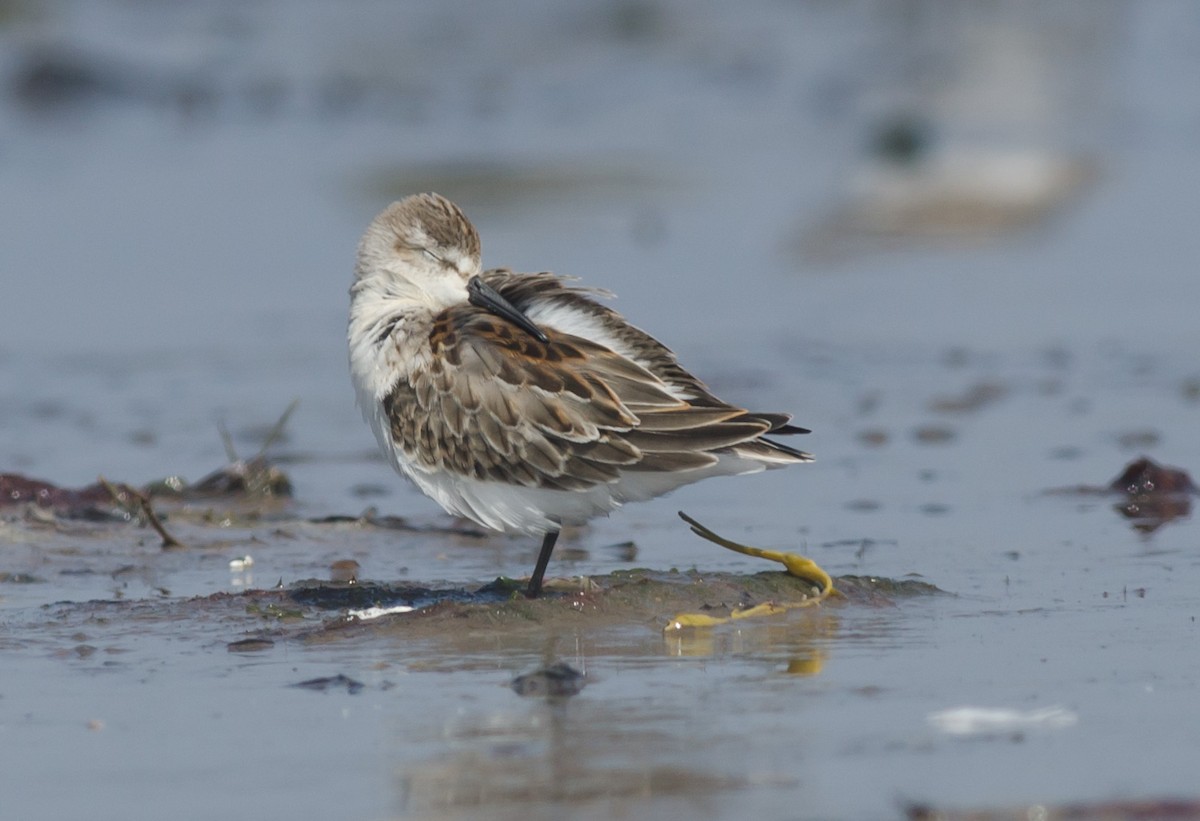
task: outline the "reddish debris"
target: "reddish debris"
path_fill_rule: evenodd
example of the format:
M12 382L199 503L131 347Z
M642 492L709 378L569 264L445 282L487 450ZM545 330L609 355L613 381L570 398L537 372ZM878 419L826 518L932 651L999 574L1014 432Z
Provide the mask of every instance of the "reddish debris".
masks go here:
M1128 465L1122 473L1109 484L1110 489L1134 497L1138 497L1157 494L1196 494L1197 488L1186 471L1160 465L1148 458L1142 457Z
M48 482L29 478L19 474L0 473L0 506L32 503L44 508L52 508L60 512L77 514L84 511L93 512L100 506L111 504L115 501L109 488L97 483L78 489L61 488Z
M151 497L198 499L254 497L282 497L292 495L291 483L287 476L260 456L250 460L237 460L189 486L176 477L152 483L141 490L119 483L107 484L103 481L76 489L61 487L48 482L13 473L0 473L0 508L31 503L41 508L52 509L58 516L103 520L114 518L128 521L130 510L136 509Z
M1115 507L1120 514L1133 521L1133 526L1142 531L1151 532L1167 522L1190 515L1192 503L1191 497L1197 493L1197 487L1186 471L1157 464L1144 456L1128 465L1120 475L1109 484L1108 489L1127 497Z

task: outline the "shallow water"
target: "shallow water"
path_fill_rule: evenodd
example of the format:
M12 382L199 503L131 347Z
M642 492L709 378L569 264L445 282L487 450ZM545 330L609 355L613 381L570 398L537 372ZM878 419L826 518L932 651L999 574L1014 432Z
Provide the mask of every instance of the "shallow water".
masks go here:
M219 424L248 458L293 398L301 402L270 454L295 484L294 500L261 519L174 520L187 549L163 551L147 527L29 521L21 509L4 510L0 546L0 579L0 816L26 819L251 816L441 817L900 817L909 801L958 810L1196 795L1197 525L1188 515L1145 533L1119 514L1114 498L1069 490L1106 484L1141 454L1200 475L1196 180L1200 164L1193 97L1197 11L1188 3L994 4L972 11L930 2L693 7L690 3L525 4L515 13L471 5L0 3L0 185L0 468L75 487L105 478L139 485L174 474L194 480L226 462ZM448 520L382 463L352 401L342 342L353 248L364 225L390 199L431 186L461 202L481 230L486 264L571 273L618 293L617 308L661 337L724 398L797 415L817 464L690 487L563 537L551 575L600 577L628 567L752 573L757 563L697 540L674 514L681 508L735 541L807 553L832 573L921 578L957 595L826 606L672 641L660 633L669 612L590 629L559 619L429 639L391 629L309 642L287 634L262 652L230 653L227 644L297 616L204 597L328 577L333 561L357 560L359 579L463 587L530 572L535 543L437 533ZM516 696L511 678L557 659L588 673L582 693L559 703ZM965 706L1071 716L956 736L930 717ZM307 521L371 508L436 529L410 532ZM872 147L927 133L936 139L916 167L882 163ZM289 685L341 673L365 687L318 692ZM229 561L248 554L254 567L233 573Z

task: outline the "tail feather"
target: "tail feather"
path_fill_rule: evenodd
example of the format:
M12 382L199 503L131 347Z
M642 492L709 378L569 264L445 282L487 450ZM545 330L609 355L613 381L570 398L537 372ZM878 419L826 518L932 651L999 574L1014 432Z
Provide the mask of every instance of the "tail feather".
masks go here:
M726 450L740 457L763 462L770 466L774 466L814 461L814 457L808 453L792 447L764 438L760 438L730 448Z
M808 453L792 447L767 439L759 439L758 441L773 450L792 457L796 460L804 462L814 461L814 457Z

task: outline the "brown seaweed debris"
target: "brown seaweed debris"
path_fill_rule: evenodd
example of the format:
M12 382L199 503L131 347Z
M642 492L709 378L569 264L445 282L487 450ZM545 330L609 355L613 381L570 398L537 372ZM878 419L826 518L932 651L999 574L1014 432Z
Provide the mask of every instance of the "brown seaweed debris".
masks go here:
M63 488L41 480L32 479L18 474L0 474L0 506L28 504L39 509L52 511L54 516L95 521L137 522L150 525L160 537L164 548L184 546L167 531L152 506L149 494L123 483L113 483L100 476L97 482L77 490Z
M1122 494L1125 498L1113 506L1116 511L1131 521L1133 527L1149 534L1166 523L1191 515L1192 498L1197 492L1197 487L1187 472L1181 469L1161 465L1146 457L1141 457L1128 465L1108 486L1108 490Z
M35 479L17 473L0 473L0 506L32 504L40 508L53 509L55 513L73 518L97 519L128 518L114 513L109 505L114 501L108 486L98 482L79 489L64 488L43 480Z
M231 497L286 497L292 495L292 487L289 477L280 469L271 464L260 454L248 460L235 459L225 466L216 470L194 483L181 488L180 495L186 500L206 499Z
M132 513L137 512L153 528L160 538L162 548L184 547L183 543L178 540L167 531L154 511L148 496L134 489L124 485L116 486L108 482L102 475L98 480L109 492L115 502L126 507Z
M1132 497L1139 497L1156 494L1196 494L1198 489L1185 470L1160 465L1147 457L1142 457L1128 465L1122 473L1110 483L1109 488Z
M257 454L249 459L244 460L238 457L229 433L222 424L219 429L228 459L227 465L211 473L194 483L181 488L180 492L184 499L205 499L213 497L241 496L254 497L281 497L292 496L292 486L290 480L283 471L268 462L266 452L283 434L287 421L298 405L298 400L293 400L270 430Z
M102 476L96 483L78 489L66 488L41 479L36 479L16 473L0 473L0 507L30 504L64 518L103 521L131 521L142 517L162 536L166 547L177 543L165 532L150 506L150 501L159 498L190 500L219 498L256 499L291 496L292 488L289 478L267 460L266 451L282 434L286 422L298 404L294 400L275 423L257 454L248 460L240 459L235 452L228 431L220 430L230 462L191 485L176 476L151 482L139 488L126 483L106 481Z
M1118 493L1121 498L1113 506L1114 510L1127 519L1136 530L1149 534L1165 524L1190 515L1193 496L1200 492L1188 473L1182 469L1161 465L1144 456L1128 464L1117 477L1104 486L1082 485L1048 490L1048 494L1111 496Z

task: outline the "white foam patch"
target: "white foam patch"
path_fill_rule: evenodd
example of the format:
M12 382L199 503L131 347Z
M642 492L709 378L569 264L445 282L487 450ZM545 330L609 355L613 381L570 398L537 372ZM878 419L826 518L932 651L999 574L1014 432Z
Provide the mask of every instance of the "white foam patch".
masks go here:
M364 621L378 618L389 615L406 613L414 610L414 607L405 605L398 605L390 607L372 607L360 609L352 609L348 611L348 615Z
M1060 729L1072 726L1078 722L1078 714L1061 707L1056 706L1026 711L1002 708L962 707L949 709L929 714L927 719L935 728L949 735L964 736L1004 733L1026 730Z

